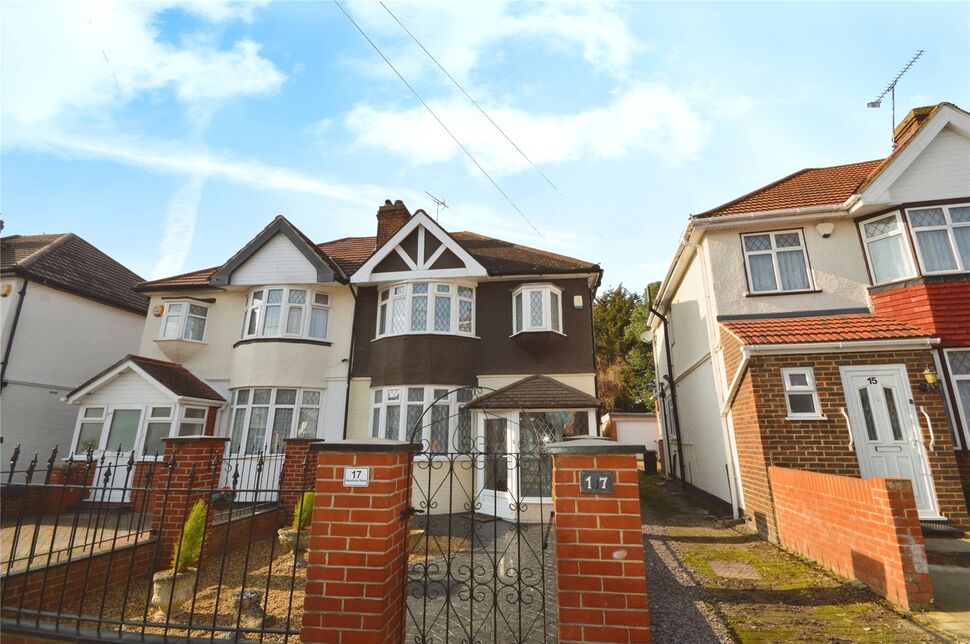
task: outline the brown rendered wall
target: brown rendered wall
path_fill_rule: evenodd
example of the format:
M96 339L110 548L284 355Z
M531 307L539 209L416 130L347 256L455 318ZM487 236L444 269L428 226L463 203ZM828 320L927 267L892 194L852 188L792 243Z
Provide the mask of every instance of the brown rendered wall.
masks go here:
M359 290L356 318L353 377L371 377L373 386L440 383L474 385L479 374L590 373L594 371L590 292L585 278L553 280L532 280L479 283L476 292L476 333L479 339L435 334L397 336L376 340L377 287L364 287ZM540 347L512 338L513 290L522 284L531 282L552 283L562 289L563 337L557 336L555 343ZM579 310L573 308L573 295L583 296L583 308Z
M745 519L751 527L770 540L777 540L771 492L766 467L772 465L856 477L861 476L856 452L848 447L848 428L838 408L846 406L839 366L906 364L916 406L926 408L936 429L936 450L927 452L941 512L954 524L970 528L967 510L946 413L940 392L919 392L920 373L932 359L929 350L759 356L752 358L732 407L732 415L739 457L742 483L744 487ZM780 368L813 367L824 421L788 421Z

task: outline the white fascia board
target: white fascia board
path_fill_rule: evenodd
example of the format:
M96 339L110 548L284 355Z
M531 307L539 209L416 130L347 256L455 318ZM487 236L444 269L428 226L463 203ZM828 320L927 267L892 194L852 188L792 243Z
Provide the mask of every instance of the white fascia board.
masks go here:
M384 272L372 273L366 283L377 283L394 282L410 280L435 279L461 278L468 277L469 273L466 269L456 268L451 268L447 269L424 270Z
M677 250L658 291L654 304L659 311L664 312L666 308L666 302L675 293L686 270L693 253L703 236L704 232L695 227L693 221L689 221L679 240ZM651 312L648 316L647 321L648 327L655 330L659 324L659 319Z
M741 348L745 356L841 352L852 352L856 351L871 352L895 349L915 349L930 348L939 344L940 340L936 338L907 338L903 339L877 340L842 341L810 343L799 343L748 345Z
M121 376L126 370L130 370L137 374L150 383L167 397L173 400L178 400L174 393L165 387L136 364L130 360L126 360L80 390L65 399L70 404L80 404L82 398L87 395L107 385L112 381Z
M185 396L179 396L176 400L180 403L191 405L196 405L209 407L210 406L224 407L228 406L228 402L209 399L200 398Z
M423 211L416 211L404 226L399 230L358 269L350 280L354 284L365 284L394 279L422 278L413 271L375 274L374 269L385 258L417 228L422 226L458 257L465 265L466 269L449 269L426 271L424 277L487 277L487 270L463 248L436 222ZM453 271L460 271L460 275L445 275ZM392 276L406 275L406 277L387 277Z
M695 227L709 229L732 228L744 223L755 222L761 224L776 223L803 222L810 215L817 215L829 219L841 219L850 216L845 203L801 208L797 208L719 216L697 220L693 222Z

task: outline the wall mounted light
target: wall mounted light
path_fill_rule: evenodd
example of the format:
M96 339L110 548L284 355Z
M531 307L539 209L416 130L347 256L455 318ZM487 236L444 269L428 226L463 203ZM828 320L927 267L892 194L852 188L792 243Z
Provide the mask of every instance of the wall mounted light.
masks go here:
M0 290L0 297L8 297L12 291L12 284L4 284Z
M834 230L835 226L832 222L818 222L814 227L816 231L821 237L826 239L829 238Z
M164 305L159 304L154 307L153 306L152 312L155 317L161 317L164 312L165 308Z
M919 384L919 388L921 392L927 392L936 391L939 387L938 374L934 368L927 366L921 374L923 376L924 382Z
M573 305L574 309L580 310L584 308L584 304L582 295L574 295L573 300Z

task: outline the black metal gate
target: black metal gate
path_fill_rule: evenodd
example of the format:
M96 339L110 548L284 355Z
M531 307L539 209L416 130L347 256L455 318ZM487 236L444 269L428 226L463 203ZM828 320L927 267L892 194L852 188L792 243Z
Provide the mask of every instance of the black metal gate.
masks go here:
M533 423L520 427L517 415L477 412L483 417L473 424L470 410L461 405L456 417L434 412L434 402L416 419L408 419L412 440L422 444L412 463L413 508L406 558L406 607L404 613L407 642L551 642L557 639L555 557L551 544L551 458L541 449L545 442L558 438ZM482 391L463 388L459 399L470 400Z

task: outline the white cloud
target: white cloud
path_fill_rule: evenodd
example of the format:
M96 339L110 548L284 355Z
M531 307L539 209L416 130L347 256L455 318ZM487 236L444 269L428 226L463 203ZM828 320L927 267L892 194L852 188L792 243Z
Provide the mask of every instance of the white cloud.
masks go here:
M175 194L169 202L165 217L164 233L158 251L158 256L152 272L152 280L182 272L182 271L193 241L198 209L206 179L203 175L190 178Z
M194 112L233 97L276 91L286 78L272 62L260 56L260 45L247 39L239 40L222 49L210 34L198 33L176 44L160 41L155 21L162 9L183 7L210 20L250 19L255 5L220 2L192 4L176 2L111 2L98 0L85 2L5 2L2 30L3 52L2 82L4 90L3 113L16 124L34 124L103 116L144 92L171 89L180 102Z
M485 106L488 112L535 163L563 163L583 158L616 159L641 150L654 154L665 164L676 165L696 157L710 135L710 128L686 94L663 85L641 84L620 94L608 105L566 115L532 114L509 106ZM359 105L346 116L345 123L360 144L392 152L417 165L446 161L463 156L461 150L421 106L398 110ZM492 127L475 108L460 97L431 102L432 108L490 173L507 174L525 170L529 165Z

